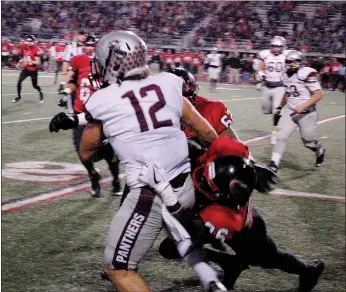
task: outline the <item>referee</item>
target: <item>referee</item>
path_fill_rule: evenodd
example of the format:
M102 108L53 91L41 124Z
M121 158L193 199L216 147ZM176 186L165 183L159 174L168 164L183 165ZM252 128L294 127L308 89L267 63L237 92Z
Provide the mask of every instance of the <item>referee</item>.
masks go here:
M67 75L67 74L69 67L69 63L72 58L74 56L83 54L83 51L84 43L86 39L86 35L83 31L79 31L77 38L77 41L74 41L68 44L65 49L63 57L64 62L63 63L62 70L62 74L63 82L61 82L60 88L64 88L64 85L70 80L70 76Z

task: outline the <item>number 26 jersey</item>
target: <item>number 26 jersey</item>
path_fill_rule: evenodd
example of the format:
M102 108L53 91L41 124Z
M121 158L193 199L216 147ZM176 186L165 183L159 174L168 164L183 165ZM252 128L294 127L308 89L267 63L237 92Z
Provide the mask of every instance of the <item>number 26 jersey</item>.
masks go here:
M126 182L130 188L144 186L141 182L137 180L143 162L158 163L164 168L170 181L181 173L190 171L190 165L188 157L188 151L187 138L180 128L180 121L183 110L183 98L182 94L183 80L172 74L164 72L141 80L131 80L123 81L120 85L112 84L95 92L85 104L86 109L93 119L102 121L103 131L120 159L125 169Z

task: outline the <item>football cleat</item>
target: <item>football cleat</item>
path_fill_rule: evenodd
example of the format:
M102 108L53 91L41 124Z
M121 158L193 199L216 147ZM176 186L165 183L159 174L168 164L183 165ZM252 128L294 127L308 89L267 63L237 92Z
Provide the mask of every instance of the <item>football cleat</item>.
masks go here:
M271 160L272 161L270 161L268 166L270 170L271 170L275 173L277 173L278 169L278 167L275 163L275 162Z
M16 98L12 100L12 103L16 103L20 101L21 99L21 97L17 96Z
M223 278L222 282L225 287L230 290L233 290L236 282L242 271L243 271L249 268L247 265L242 265L238 263L236 262L238 261L229 262L229 261L224 264L225 265L222 264L221 266L224 272L223 274Z
M320 260L314 260L311 264L307 265L306 270L305 272L300 275L299 282L299 292L307 292L312 291L312 290L316 285L325 267L324 261Z
M226 292L228 291L224 285L220 282L217 282L213 281L211 282L210 282L206 291L207 292Z
M42 104L44 100L44 95L42 91L39 92L40 96L39 103L41 103Z
M326 151L326 149L322 148L322 152L317 155L316 157L316 161L315 166L318 167L322 166L323 162L324 164L324 159Z
M113 180L113 185L112 189L111 196L122 196L122 193L120 184L118 180L114 181Z
M93 176L89 176L89 177L91 181L91 189L92 197L94 198L98 198L100 197L101 187L99 181L100 181L102 177L97 171Z

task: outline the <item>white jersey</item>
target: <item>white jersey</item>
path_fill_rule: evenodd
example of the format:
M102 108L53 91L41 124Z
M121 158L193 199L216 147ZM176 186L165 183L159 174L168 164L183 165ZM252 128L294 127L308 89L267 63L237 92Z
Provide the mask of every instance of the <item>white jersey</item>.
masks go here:
M304 103L311 98L311 92L322 89L320 84L317 79L317 71L309 67L303 67L290 77L285 74L283 75L282 79L284 83L286 89L287 99L287 104L288 108L294 110L298 106ZM313 105L313 109L315 108Z
M287 55L289 51L285 50L281 53L277 55L273 54L269 49L265 50L263 50L258 53L260 59L263 60L265 66L264 67L264 72L267 76L266 81L271 82L280 82L282 74L286 71L285 68L285 60Z
M260 63L261 63L261 60L257 58L255 58L254 60L253 58L253 63L252 67L256 72L258 68Z
M217 68L221 66L221 59L222 55L217 53L215 54L212 53L207 55L208 61L209 66Z
M83 46L79 45L78 42L72 42L66 46L63 57L64 61L68 62L75 56L80 55L84 53L83 50Z
M130 188L142 186L144 185L137 179L143 162L157 162L165 169L169 181L184 172L190 172L187 138L180 128L180 120L182 116L183 106L182 88L184 80L172 74L163 72L142 80L130 81L125 81L120 84L113 84L94 93L85 104L87 110L94 119L102 121L103 125L103 131L119 158L125 169L126 182Z

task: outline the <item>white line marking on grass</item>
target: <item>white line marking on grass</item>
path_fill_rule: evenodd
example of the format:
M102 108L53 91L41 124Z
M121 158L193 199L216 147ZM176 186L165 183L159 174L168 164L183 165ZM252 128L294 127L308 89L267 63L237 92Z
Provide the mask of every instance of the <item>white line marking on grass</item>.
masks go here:
M91 187L90 182L84 183L73 187L65 188L61 190L50 192L36 196L37 197L29 198L24 200L11 203L4 204L1 209L3 213L7 213L19 210L24 208L30 206L57 199L63 197L70 196L82 191L89 190ZM106 178L101 180L101 184L107 184L112 182L113 178Z
M248 100L252 100L259 99L259 97L250 97L248 98L241 98L231 99L227 99L217 100L220 101L226 102L231 101L239 101Z
M40 93L36 92L34 93L23 93L20 95L37 95ZM1 96L15 96L18 94L14 93L12 94L1 94ZM52 93L58 94L58 93L57 91L51 92L47 92L43 91L43 94L54 94Z
M258 137L246 140L247 141L244 141L245 144L249 144L253 143L270 138L271 136L271 134L269 134L267 135ZM316 123L318 124L318 125L333 121L345 118L345 115L339 115L341 116L337 116L322 120ZM298 127L296 131L300 130L298 129Z
M315 198L332 200L336 200L345 201L345 197L334 196L321 194L313 193L301 192L289 190L280 189L276 189L270 192L270 194L274 196L281 196L294 197L311 198Z
M39 73L38 78L53 78L55 74L53 75L40 75ZM4 73L6 74L2 74L3 77L12 76L19 76L19 72L18 74L8 74Z
M32 112L26 112L24 113L21 114L24 115L32 114Z
M5 213L13 212L30 206L46 202L57 199L61 197L70 196L82 191L90 189L90 183L85 183L72 187L66 188L61 190L39 195L35 197L15 202L2 205L2 212ZM305 197L312 198L316 198L336 200L346 200L342 197L323 195L324 194L305 193L293 191L277 189L271 192L272 195L281 196ZM270 137L272 135L267 135L243 141L247 144L256 142ZM345 115L342 115L330 118L318 122L318 124L322 124L343 118L345 118ZM113 178L106 178L100 181L103 185L111 182ZM124 178L124 174L120 174L118 178Z
M91 188L90 182L84 183L71 187L66 188L56 191L54 191L39 195L35 197L17 201L12 203L2 204L1 209L2 213L8 213L16 211L30 206L35 205L42 203L51 201L62 197L71 196L82 191L90 190ZM106 177L99 182L103 185L111 183L113 179L112 177ZM122 173L118 176L121 180L126 176Z
M23 120L18 120L12 121L2 122L2 124L9 124L18 123L27 122L34 121L43 120L52 119L52 117L46 117L42 118L29 119Z

